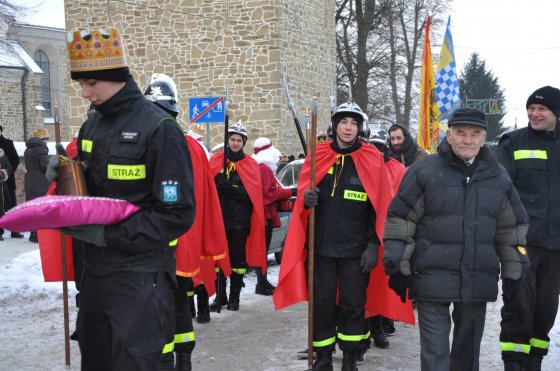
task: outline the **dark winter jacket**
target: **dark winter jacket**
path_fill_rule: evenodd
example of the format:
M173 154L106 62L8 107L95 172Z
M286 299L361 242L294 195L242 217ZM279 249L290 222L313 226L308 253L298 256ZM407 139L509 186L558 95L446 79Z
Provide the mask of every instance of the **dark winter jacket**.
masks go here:
M454 154L445 140L439 153L413 164L408 170L389 208L385 229L383 263L388 274L400 273L412 275L410 297L417 300L458 302L465 303L495 301L498 293L498 282L501 264L503 278L520 279L522 272L522 261L528 261L524 253L525 238L528 218L509 176L486 147L482 148L476 160L475 168L470 177L465 166Z
M237 171L233 167L228 172L227 179L222 172L216 175L215 180L217 189L222 205L222 211L225 228L227 230L244 230L249 231L251 228L251 218L253 210L253 205L249 195ZM228 148L226 154L231 164L241 160L246 156L243 151L233 152ZM260 176L260 174L255 174L255 176Z
M12 176L13 172L12 167L7 156L6 157L4 152L0 147L0 215L3 215L5 211L5 199L10 197L8 186L7 184L10 176Z
M368 201L365 189L359 177L354 162L349 154L361 148L361 144L358 140L354 145L346 149L339 148L335 140L330 146L336 152L341 155L327 173L318 185L319 190L319 202L315 209L315 253L322 256L335 257L360 257L369 243L379 245L379 239L375 231L376 215L372 203Z
M88 165L85 174L88 192L92 196L107 197L123 199L140 206L140 210L124 221L104 228L105 248L85 243L86 268L94 275L106 275L118 272L168 272L175 277L174 240L186 232L193 223L195 211L192 166L187 142L174 119L144 97L131 77L124 87L112 97L95 108L96 112L90 116L81 128L78 137L78 157Z
M400 149L398 150L394 149L392 145L389 140L389 150L388 154L395 159L403 164L408 168L413 162L428 156L429 154L425 149L420 148L411 136L407 128L399 124L395 124L390 127L389 132L394 128L400 128L402 131L404 136L404 140Z
M497 154L498 160L506 169L510 175L530 218L527 239L528 246L533 246L560 251L560 131L535 131L529 126L510 133L504 134L500 141Z
M26 170L25 179L25 193L27 201L43 196L47 193L50 183L45 174L49 160L48 149L46 142L44 140L33 137L26 141L26 149L24 152L24 158Z
M10 163L11 167L13 171L8 180L7 183L8 188L15 190L16 186L15 179L15 172L19 166L20 160L12 140L6 138L0 133L0 149L3 149L6 156Z

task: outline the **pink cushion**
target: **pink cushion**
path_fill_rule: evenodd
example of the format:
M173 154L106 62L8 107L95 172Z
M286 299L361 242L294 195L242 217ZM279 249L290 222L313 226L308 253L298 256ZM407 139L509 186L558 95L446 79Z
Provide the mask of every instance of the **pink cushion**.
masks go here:
M127 201L116 199L85 196L70 196L51 195L34 199L17 206L7 212L0 220L0 227L14 232L33 231L40 229L64 227L88 224L95 224L110 225L125 220L137 211L139 207Z

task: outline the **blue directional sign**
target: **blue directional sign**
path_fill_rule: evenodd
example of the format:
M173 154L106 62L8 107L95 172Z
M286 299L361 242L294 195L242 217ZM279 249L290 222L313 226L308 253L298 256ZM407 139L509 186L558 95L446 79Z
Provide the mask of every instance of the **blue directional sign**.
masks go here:
M190 123L209 123L224 122L225 118L224 107L224 97L208 97L204 98L189 98L189 115Z

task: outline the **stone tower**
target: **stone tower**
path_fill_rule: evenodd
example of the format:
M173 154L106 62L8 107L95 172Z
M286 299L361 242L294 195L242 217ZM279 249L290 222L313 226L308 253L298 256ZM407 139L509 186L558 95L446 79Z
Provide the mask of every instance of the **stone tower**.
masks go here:
M248 152L254 140L260 136L268 136L284 154L298 154L302 150L282 86L282 79L286 79L293 99L300 115L309 107L313 96L318 96L319 125L318 132L325 131L329 121L330 109L329 98L336 74L334 0L138 0L133 2L114 0L91 0L87 2L65 0L66 30L90 30L102 27L115 27L122 33L126 44L128 61L132 73L142 89L153 73L165 73L173 78L178 87L181 112L178 119L185 127L194 128L189 123L188 99L194 97L225 96L227 83L230 96L230 123L240 120L246 124L249 133ZM80 97L77 83L73 82L69 87L69 124L78 127L84 120L88 103ZM223 124L212 124L209 137L205 132L205 138L213 145L223 141Z

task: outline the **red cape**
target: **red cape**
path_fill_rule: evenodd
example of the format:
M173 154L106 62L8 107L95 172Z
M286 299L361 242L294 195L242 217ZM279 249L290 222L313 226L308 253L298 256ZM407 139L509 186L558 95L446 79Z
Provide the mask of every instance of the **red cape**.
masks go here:
M62 252L61 243L62 233L57 230L47 229L49 230L37 230L39 243L39 247L42 269L45 282L55 282L62 281ZM67 278L69 281L74 279L72 239L70 236L65 236L66 246L66 264ZM70 158L77 157L77 140L75 137L66 148L67 153ZM51 195L55 194L56 187L56 183L52 182L46 195Z
M267 267L266 258L265 224L264 207L260 174L257 162L249 156L245 156L242 160L235 162L235 168L253 204L253 210L251 218L251 228L249 236L246 243L246 257L248 266L255 267L259 267L265 272ZM224 154L219 152L210 159L210 167L212 176L214 177L223 170Z
M306 241L308 216L309 212L304 208L302 195L305 190L310 189L310 162L308 157L302 168L298 185L298 195L288 230L281 264L278 284L273 295L275 308L280 309L308 299L307 280L304 264L307 257L307 251L304 247ZM354 162L359 177L376 212L376 222L375 227L377 235L382 239L387 209L396 189L395 181L399 179L399 171L404 172L404 166L401 170L395 166L392 172L384 162L382 154L378 150L363 144L360 149L350 154ZM379 249L379 265L371 272L367 292L367 300L365 308L369 314L379 314L392 319L415 324L415 319L411 302L402 303L399 298L388 286L388 277L385 273L381 261L383 250L383 244ZM337 154L331 149L329 141L317 145L316 166L316 183L319 183L336 160Z
M176 275L192 278L195 286L203 282L210 295L213 295L215 275L214 270L214 262L217 261L227 277L231 272L228 258L224 259L227 255L227 242L220 205L214 181L209 170L208 160L205 151L195 139L186 135L192 162L195 193L196 211L194 222L190 229L178 239L176 255ZM212 269L201 269L204 264L210 264Z

